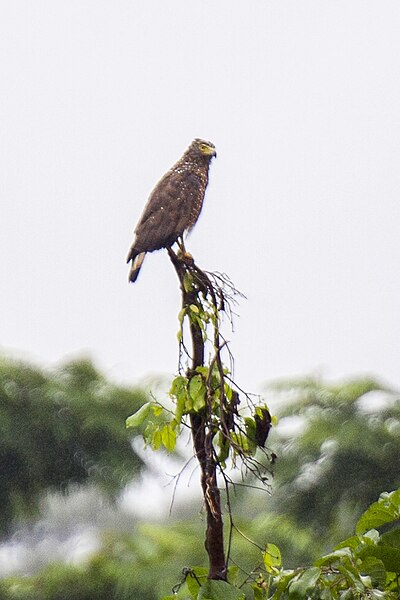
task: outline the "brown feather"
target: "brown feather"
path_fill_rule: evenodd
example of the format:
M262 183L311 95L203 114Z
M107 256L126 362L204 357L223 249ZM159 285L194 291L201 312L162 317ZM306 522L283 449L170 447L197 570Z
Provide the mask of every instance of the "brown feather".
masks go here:
M216 154L213 144L196 139L192 143L181 158L162 178L151 193L142 215L135 229L135 239L128 253L127 262L133 261L129 277L129 281L136 281L145 253L171 246L187 231L195 225L200 214L208 181L208 173L211 160ZM139 262L139 255L143 255Z

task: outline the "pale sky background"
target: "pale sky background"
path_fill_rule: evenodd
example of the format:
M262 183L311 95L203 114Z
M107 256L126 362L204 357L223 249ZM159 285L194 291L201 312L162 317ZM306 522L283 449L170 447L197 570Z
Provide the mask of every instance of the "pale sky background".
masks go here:
M270 379L319 371L330 379L371 372L394 386L400 386L400 250L400 2L380 0L62 0L4 0L0 2L0 186L1 208L0 235L0 342L2 350L49 366L81 353L92 356L109 377L129 383L152 374L173 374L177 365L177 317L180 301L176 276L164 251L147 257L137 284L128 286L125 259L134 228L152 187L196 136L214 141L219 157L213 161L203 214L186 245L203 269L225 271L248 298L241 301L231 346L236 359L236 378L243 388L257 392Z

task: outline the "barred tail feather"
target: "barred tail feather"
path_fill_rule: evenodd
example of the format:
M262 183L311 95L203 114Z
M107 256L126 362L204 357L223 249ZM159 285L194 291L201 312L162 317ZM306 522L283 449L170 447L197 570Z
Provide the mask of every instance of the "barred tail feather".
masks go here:
M146 252L142 252L137 254L132 252L129 256L127 261L132 260L132 263L131 268L129 274L129 281L133 283L134 282L135 282L139 274L140 270L141 267L145 257Z

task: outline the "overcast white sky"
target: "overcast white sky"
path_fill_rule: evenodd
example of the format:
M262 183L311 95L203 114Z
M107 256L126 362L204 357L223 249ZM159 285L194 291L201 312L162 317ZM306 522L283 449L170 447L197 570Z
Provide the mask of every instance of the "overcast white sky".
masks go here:
M3 0L0 4L0 173L1 207L0 236L0 343L3 350L49 365L80 353L90 354L111 378L130 382L154 373L173 374L177 364L177 317L180 299L175 274L164 251L147 257L137 284L128 286L125 258L136 222L153 186L196 136L212 140L219 156L212 164L204 211L187 245L202 268L225 271L249 299L241 302L232 343L238 380L247 390L260 391L264 382L276 377L322 371L329 379L370 372L400 387L400 250L400 3L396 0L240 0Z

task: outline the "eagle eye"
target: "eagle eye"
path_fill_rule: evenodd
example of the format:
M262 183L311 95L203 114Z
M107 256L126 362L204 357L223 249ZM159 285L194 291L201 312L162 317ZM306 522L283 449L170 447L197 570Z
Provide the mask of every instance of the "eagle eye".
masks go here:
M210 145L206 143L200 143L198 147L201 153L207 155L213 155L214 153L214 148Z

